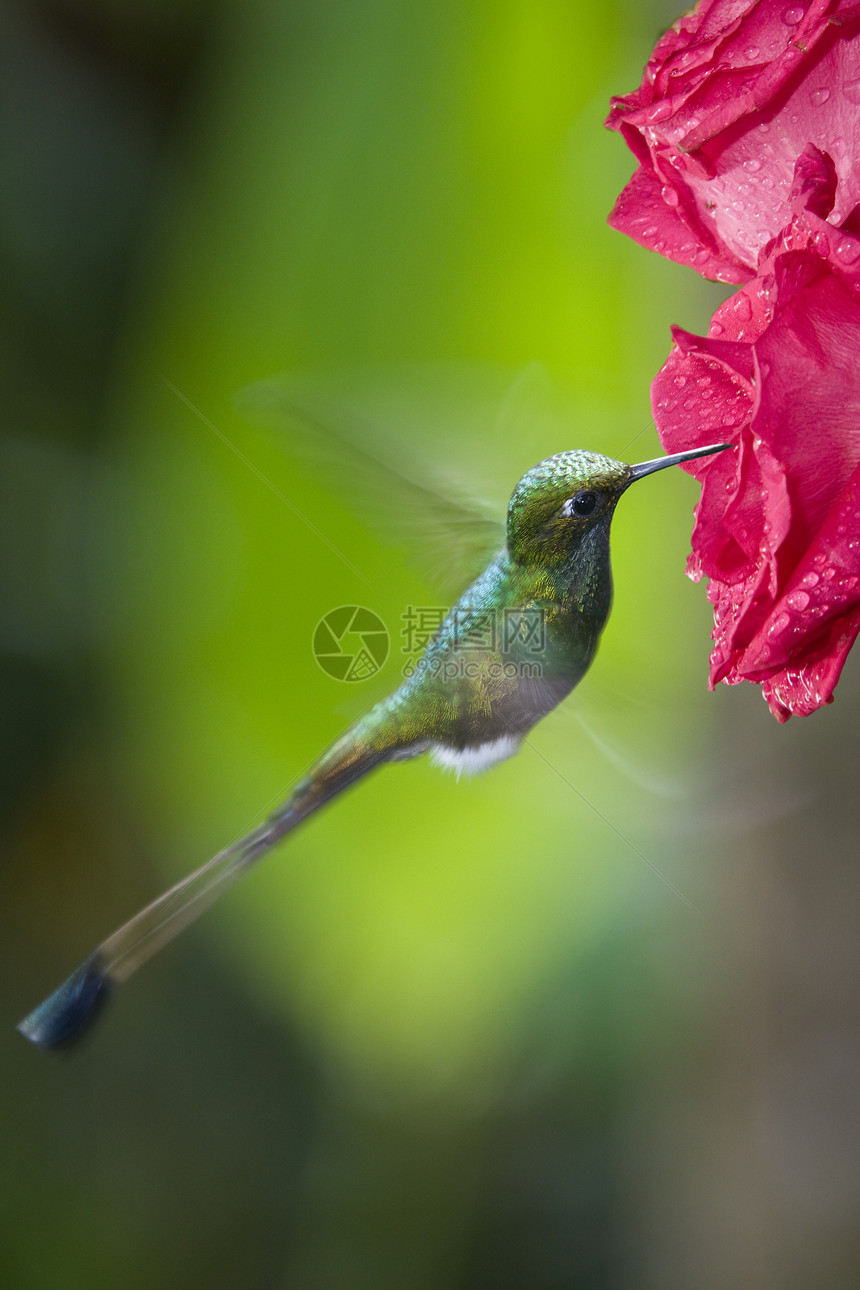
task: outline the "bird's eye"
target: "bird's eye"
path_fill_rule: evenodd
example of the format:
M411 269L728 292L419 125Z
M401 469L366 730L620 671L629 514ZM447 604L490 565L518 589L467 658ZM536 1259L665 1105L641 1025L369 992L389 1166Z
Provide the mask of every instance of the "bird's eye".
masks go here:
M574 515L581 517L586 517L593 513L597 505L598 499L597 494L590 490L579 490L572 498L567 501L562 509L562 513L567 517Z

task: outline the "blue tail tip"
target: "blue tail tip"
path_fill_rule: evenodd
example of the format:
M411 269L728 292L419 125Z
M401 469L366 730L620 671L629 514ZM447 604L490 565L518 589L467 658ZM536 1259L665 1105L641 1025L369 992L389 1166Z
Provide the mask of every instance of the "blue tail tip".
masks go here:
M40 1047L56 1048L70 1045L82 1037L101 1013L111 994L113 983L101 967L97 958L93 957L86 961L55 991L17 1025L17 1030L27 1039Z

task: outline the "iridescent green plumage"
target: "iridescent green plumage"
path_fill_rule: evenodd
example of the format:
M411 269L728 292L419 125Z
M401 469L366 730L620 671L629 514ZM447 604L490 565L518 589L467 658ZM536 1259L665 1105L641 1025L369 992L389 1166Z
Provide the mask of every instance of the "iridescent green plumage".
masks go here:
M431 753L436 761L457 770L479 770L514 753L524 735L574 688L589 667L611 607L610 527L616 504L632 482L656 470L723 450L727 445L714 445L635 466L583 451L560 453L543 461L524 475L514 491L508 510L505 545L449 613L411 676L328 749L271 819L174 886L108 938L61 987L20 1023L19 1030L35 1043L50 1047L73 1041L93 1020L113 985L125 979L204 910L284 836L337 795L383 763Z

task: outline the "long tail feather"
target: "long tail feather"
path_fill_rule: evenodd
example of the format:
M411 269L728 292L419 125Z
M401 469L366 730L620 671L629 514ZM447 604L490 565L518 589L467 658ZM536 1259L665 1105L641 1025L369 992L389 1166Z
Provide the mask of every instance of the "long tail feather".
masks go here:
M326 803L389 757L390 752L357 740L349 733L330 750L265 823L222 851L158 897L102 942L80 967L18 1025L19 1032L36 1045L52 1048L72 1044L94 1023L114 989L198 917L270 851L273 846Z

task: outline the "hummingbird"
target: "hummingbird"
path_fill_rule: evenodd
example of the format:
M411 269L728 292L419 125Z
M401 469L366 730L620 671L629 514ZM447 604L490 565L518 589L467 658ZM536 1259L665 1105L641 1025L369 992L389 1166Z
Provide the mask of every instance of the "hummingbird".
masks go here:
M531 728L565 699L590 667L611 608L610 528L616 505L631 484L658 471L726 450L731 444L714 444L631 465L594 452L575 450L551 455L526 472L514 489L507 511L504 545L449 612L410 675L330 746L266 821L163 893L102 942L65 982L18 1024L19 1033L41 1047L54 1048L71 1043L88 1029L115 988L222 895L281 840L345 790L382 765L427 754L442 767L473 774L513 755Z

